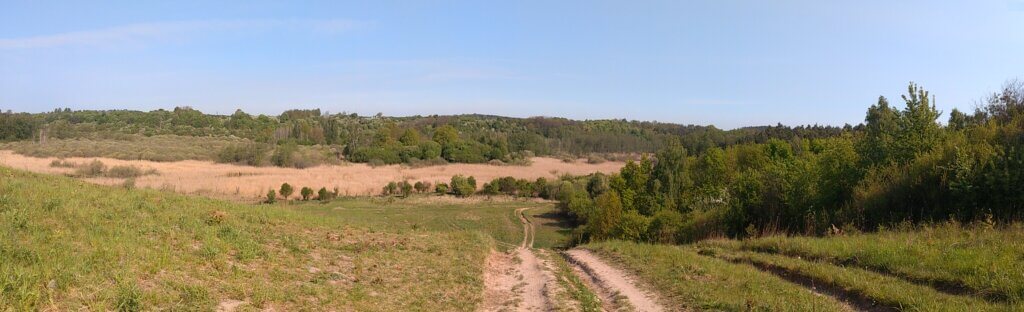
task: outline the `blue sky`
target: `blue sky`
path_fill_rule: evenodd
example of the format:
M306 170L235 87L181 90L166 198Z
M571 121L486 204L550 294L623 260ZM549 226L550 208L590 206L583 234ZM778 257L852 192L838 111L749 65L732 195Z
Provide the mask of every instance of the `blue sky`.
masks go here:
M0 109L36 112L62 107L77 109L152 109L188 105L209 113L227 114L239 107L249 112L276 114L287 108L321 108L328 111L394 115L480 113L513 116L559 116L581 119L619 118L713 125L725 128L769 124L841 124L862 122L865 109L882 94L895 101L912 80L934 93L940 110L969 109L1008 79L1024 77L1024 0L990 1L592 1L359 1L288 2L284 1L148 1L98 2L0 1Z

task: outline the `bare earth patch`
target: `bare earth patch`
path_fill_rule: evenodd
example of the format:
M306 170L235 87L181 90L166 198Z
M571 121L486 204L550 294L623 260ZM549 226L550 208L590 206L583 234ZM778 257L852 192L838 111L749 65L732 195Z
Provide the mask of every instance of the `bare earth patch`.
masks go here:
M331 165L302 169L271 167L253 167L192 160L172 162L132 161L104 158L66 158L69 162L83 163L97 159L108 166L127 165L156 170L161 174L139 177L135 181L135 187L162 189L187 194L192 194L247 201L263 198L269 189L278 189L281 184L287 182L297 189L307 186L315 190L325 186L329 191L337 187L341 195L376 195L387 182L400 180L438 182L447 182L454 174L473 175L481 184L498 177L509 176L533 180L540 177L555 178L563 174L582 175L598 172L612 173L617 171L625 164L621 162L606 162L598 164L589 164L584 161L568 163L552 158L534 158L529 166L499 166L484 164L451 164L418 168L396 165L374 167L364 164ZM39 158L21 155L8 150L0 150L0 164L14 168L43 173L60 174L72 173L73 169L49 166L55 158ZM87 178L88 182L107 185L120 185L125 179L109 178Z
M620 270L609 265L589 251L581 249L573 249L565 252L571 263L579 268L578 273L600 294L607 310L615 310L623 308L617 301L625 301L637 311L665 311L653 295L638 288L633 279ZM619 300L618 296L625 300Z

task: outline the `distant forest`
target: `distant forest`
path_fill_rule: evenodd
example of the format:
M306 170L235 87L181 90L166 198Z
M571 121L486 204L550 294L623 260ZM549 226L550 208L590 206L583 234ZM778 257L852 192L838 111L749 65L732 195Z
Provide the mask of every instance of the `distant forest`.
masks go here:
M148 112L121 110L97 111L61 109L37 114L5 112L0 115L0 141L43 141L47 140L117 138L121 135L152 136L232 137L246 140L223 147L216 160L257 165L270 164L288 166L290 162L280 161L303 146L332 147L337 157L354 162L389 164L431 161L465 163L501 162L506 163L522 162L532 156L577 157L589 156L599 158L625 154L653 153L670 142L679 142L689 151L700 153L710 148L720 148L739 144L764 143L770 139L793 140L826 138L857 130L853 127L811 126L792 127L781 125L722 130L711 126L682 125L667 123L619 120L592 120L584 121L547 117L515 118L481 115L392 117L326 113L319 110L288 110L277 116L251 115L240 110L228 116L206 114L187 107L179 107L172 110L157 110Z

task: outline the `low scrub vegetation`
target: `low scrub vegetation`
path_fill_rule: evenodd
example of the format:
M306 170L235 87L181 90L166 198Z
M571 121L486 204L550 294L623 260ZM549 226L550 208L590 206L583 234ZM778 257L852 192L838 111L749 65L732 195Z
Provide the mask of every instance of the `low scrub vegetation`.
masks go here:
M55 161L50 166L64 167L75 168L74 172L70 175L77 177L86 178L104 177L115 178L134 178L146 175L153 175L160 174L154 169L143 169L133 165L117 165L109 167L101 161L95 160L85 163L72 163L64 161Z

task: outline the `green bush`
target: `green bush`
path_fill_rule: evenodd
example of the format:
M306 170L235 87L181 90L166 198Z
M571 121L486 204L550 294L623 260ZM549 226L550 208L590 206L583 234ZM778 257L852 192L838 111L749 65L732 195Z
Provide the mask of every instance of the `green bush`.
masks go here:
M290 195L293 194L294 189L291 185L287 183L283 183L280 187L280 191L279 192L283 199L287 200Z
M448 184L441 182L442 183L437 183L435 187L435 192L439 194L446 194L450 192L450 188Z
M300 191L300 195L302 196L302 200L304 201L308 201L314 193L314 192L311 188L307 187L304 186Z
M475 178L471 177L467 178L461 175L456 175L451 178L450 184L451 188L451 192L455 195L461 197L467 197L471 195L476 191L475 182Z
M94 160L77 168L74 175L80 177L95 177L102 176L106 171L107 167L102 161Z

